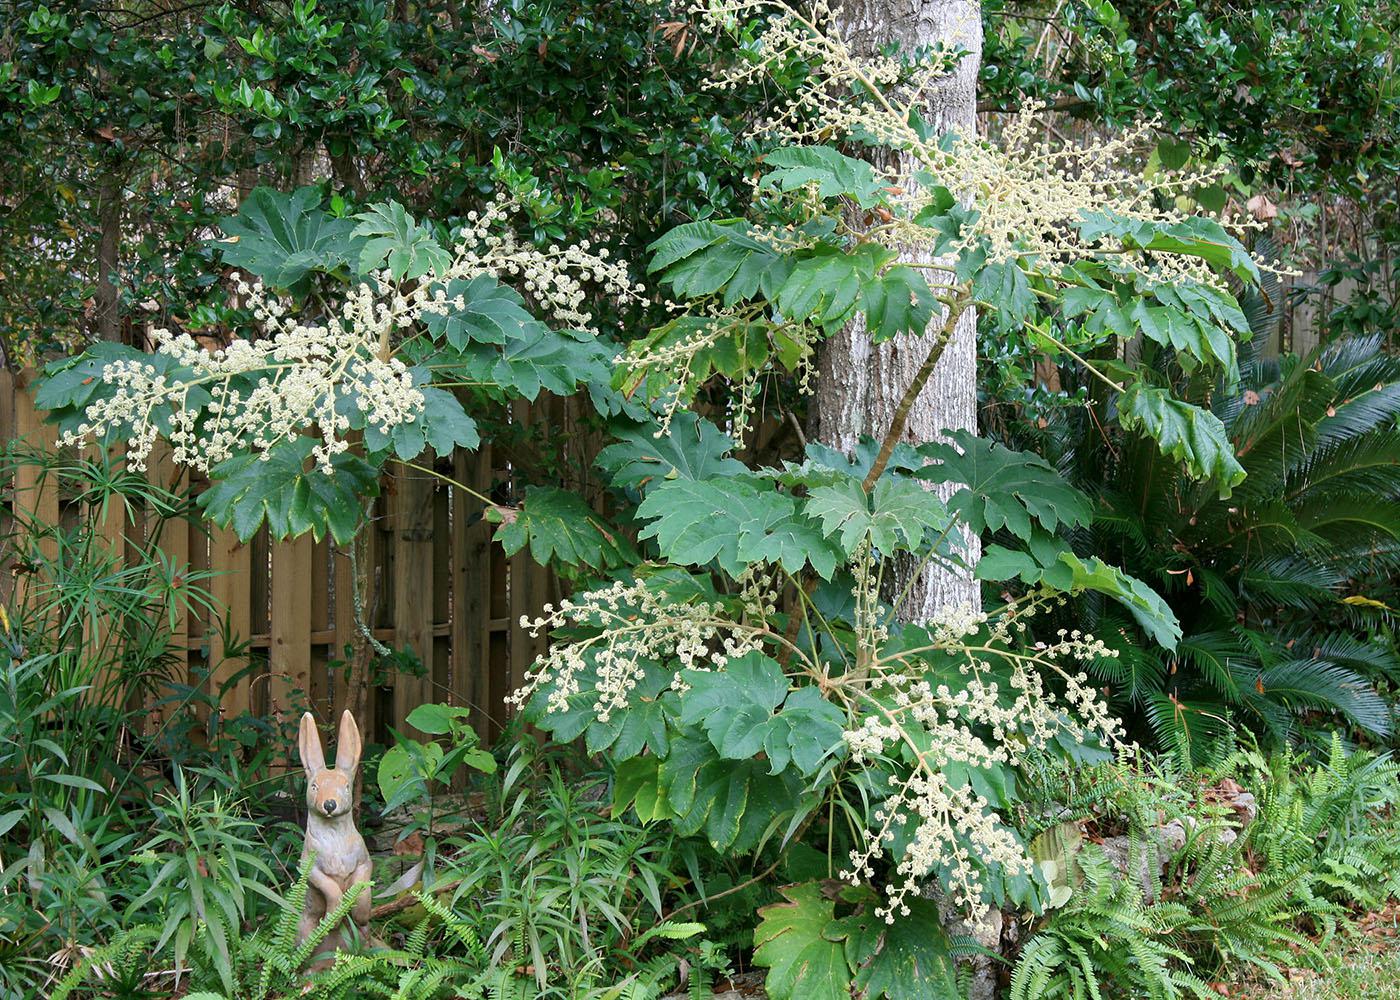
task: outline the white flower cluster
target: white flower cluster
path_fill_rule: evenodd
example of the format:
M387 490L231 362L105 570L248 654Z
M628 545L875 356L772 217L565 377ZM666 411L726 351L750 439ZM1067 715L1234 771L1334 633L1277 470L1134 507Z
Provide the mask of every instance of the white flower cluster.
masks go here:
M947 149L923 140L912 151L919 167L934 175L960 201L979 213L960 241L963 249L984 248L990 261L1018 260L1056 272L1071 263L1121 251L1117 240L1083 239L1080 228L1086 214L1094 213L1158 224L1182 223L1190 216L1176 208L1178 198L1219 181L1225 169L1215 165L1195 170L1161 170L1146 178L1141 170L1142 153L1156 144L1157 121L1139 122L1113 137L1091 139L1079 145L1052 138L1043 102L1031 101L1007 120L995 141L969 136L958 137ZM1133 268L1160 281L1187 280L1216 284L1221 280L1198 258L1177 254L1156 254L1148 261L1131 258ZM928 191L908 184L905 209L897 217L913 218L928 200ZM918 226L900 226L899 238L919 238Z
M116 391L88 405L81 425L64 435L63 444L77 444L91 434L127 428L129 467L142 470L158 435L157 413L169 410L173 461L204 472L236 454L250 450L267 458L273 445L313 430L319 439L312 456L328 472L333 456L349 448L345 435L352 424L342 400L359 409L365 423L388 433L393 427L414 421L423 412L424 398L404 364L383 350L394 330L412 323L429 294L426 286L406 297L389 291L381 278L356 289L327 324L306 324L288 313L286 303L234 276L265 336L257 341L238 339L219 349L205 349L190 336L157 329L152 335L157 353L171 359L174 367L160 368L146 361L115 361L105 367L101 378Z
M950 73L961 56L956 49L930 52L920 61L908 61L886 54L858 57L839 35L831 3L821 0L802 12L772 0L700 0L692 6L698 33L733 32L748 19L767 17L762 30L746 53L747 59L726 68L706 85L712 89L731 89L761 80L781 66L802 63L816 68L811 82L795 91L758 129L791 142L820 141L862 133L880 143L902 146L915 136L908 114L919 107L932 83ZM895 113L872 117L865 98L874 93Z
M897 154L883 172L898 209L880 229L891 243L908 251L930 248L938 236L911 221L930 201L933 192L917 178L927 174L978 215L963 233L962 249L983 248L990 262L1015 260L1056 273L1068 264L1121 249L1112 241L1082 238L1079 228L1085 214L1097 212L1155 223L1176 223L1188 217L1176 209L1177 198L1219 181L1225 169L1220 166L1180 171L1161 169L1148 178L1141 169L1142 150L1155 144L1157 122L1143 122L1114 137L1074 144L1054 138L1042 102L1029 102L1006 122L995 142L969 135L944 145L938 137L924 137L912 124L926 108L930 89L956 66L957 50L930 53L914 70L891 55L857 56L842 38L827 3L821 2L806 16L775 0L699 0L694 9L703 29L734 31L740 23L766 17L748 60L722 70L716 86L738 86L795 59L814 65L815 73L762 128L791 143L875 140ZM1150 261L1114 258L1122 266L1133 266L1158 282L1183 279L1218 284L1221 280L1199 259L1177 254L1158 254Z
M608 249L585 240L577 244L540 248L517 239L510 219L522 206L503 193L487 204L481 212L468 212L468 223L459 233L454 267L469 275L484 272L522 280L522 293L545 309L562 325L593 332L592 314L585 310L588 283L593 282L617 303L647 304L644 285L632 282L626 263L612 259Z
M729 659L757 649L761 629L731 621L718 606L703 601L677 602L641 582L619 582L561 602L557 609L548 604L539 618L522 617L519 624L533 636L565 626L597 629L597 634L571 642L554 644L526 675L524 685L509 697L512 704L523 706L539 691L547 687L546 712L566 712L570 698L583 692L583 678L594 673L591 693L595 718L606 723L614 712L628 708L632 693L650 666L673 670L673 688L685 689L679 673L686 669L706 670L722 668Z
M875 911L888 923L894 923L897 914L909 915L908 896L918 897L932 872L947 868L953 875L952 900L978 923L989 910L983 896L979 865L1000 864L1011 877L1030 873L1032 864L1010 830L1001 823L987 800L968 785L953 786L942 771L920 767L897 784L894 794L872 813L880 829L867 833L870 849L851 852L854 869L840 874L854 883L876 876L872 860L881 853L880 845L892 841L913 816L917 822L907 848L895 866L886 904Z
M590 282L619 302L644 303L641 285L632 285L626 265L587 243L541 249L519 242L507 224L518 205L501 195L481 213L471 213L452 261L442 270L433 269L416 282L398 285L387 271L379 271L357 286L324 322L310 322L290 311L290 303L234 275L235 286L252 313L262 335L256 340L235 339L225 347L207 349L190 336L157 329L153 334L156 352L173 360L174 366L135 361L116 361L104 367L102 379L116 391L88 406L82 424L64 436L65 445L124 427L128 438L128 464L141 470L159 433L157 416L172 411L170 437L175 462L203 471L245 450L266 455L279 442L312 433L319 439L312 457L327 472L335 455L348 449L347 433L355 422L389 433L394 427L415 421L423 413L424 397L394 350L417 334L419 321L427 314L443 315L467 305L460 297L448 298L446 286L487 273L505 282L514 279L561 323L585 329L592 316L583 309ZM362 420L352 421L347 411L357 408Z
M853 761L858 764L903 752L916 763L881 806L843 877L857 882L875 875L874 861L887 853L897 834L914 822L908 845L894 863L894 876L879 914L889 921L908 910L907 900L940 871L948 873L954 900L977 921L986 917L982 872L987 864L1000 865L1009 876L1030 873L1031 861L987 799L967 786L953 787L945 776L950 762L977 768L1018 764L1028 751L1044 747L1061 732L1080 742L1095 737L1108 746L1118 746L1123 731L1081 671L1063 668L1063 661L1080 663L1114 655L1102 642L1076 631L1062 631L1055 643L1040 643L1023 652L1018 641L1039 606L1033 601L994 620L972 609L954 609L931 626L927 645L874 657L853 702L858 720L844 735ZM931 654L952 657L963 679L954 686L927 680L923 657ZM1045 675L1058 678L1063 696L1046 688Z

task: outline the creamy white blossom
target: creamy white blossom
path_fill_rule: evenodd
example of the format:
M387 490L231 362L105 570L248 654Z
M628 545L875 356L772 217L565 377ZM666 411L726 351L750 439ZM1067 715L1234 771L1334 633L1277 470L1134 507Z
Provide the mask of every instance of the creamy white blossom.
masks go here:
M673 671L672 688L684 695L682 670L723 670L732 658L761 648L787 648L802 665L799 670L848 716L842 739L852 765L886 771L893 765L898 776L889 796L878 805L843 877L861 883L888 871L885 901L877 913L889 922L908 910L907 900L937 878L948 879L954 900L977 921L987 914L983 871L995 865L1011 876L1030 873L1032 861L997 808L968 785L950 779L950 764L970 767L1015 766L1059 736L1117 747L1123 732L1078 665L1113 654L1102 642L1072 629L1061 632L1054 642L1025 645L1029 620L1064 598L1038 594L993 616L971 608L954 608L916 633L927 641L894 643L881 624L873 560L866 552L856 562L856 657L843 671L810 659L772 626L778 605L777 580L753 571L745 575L738 595L745 612L736 619L712 601L672 599L644 582L618 583L581 595L520 624L534 635L565 628L584 635L557 642L536 663L511 701L520 706L540 694L547 714L584 708L601 723L639 705L636 688L649 669ZM941 683L930 678L930 662L952 663L957 678ZM902 830L908 845L895 856L891 845Z
M630 707L632 693L650 665L659 664L673 671L673 688L682 689L681 671L722 669L729 660L758 648L763 630L727 619L721 607L706 601L678 602L640 582L618 582L544 608L544 614L534 619L522 615L520 626L534 636L567 626L586 626L597 630L593 636L572 642L554 644L526 675L524 685L511 696L510 701L521 706L547 687L546 711L567 711L570 698L583 692L583 677L595 675L589 691L595 716L601 722L608 722L613 712ZM764 599L761 586L754 591L758 600Z
M327 471L333 456L347 450L351 408L358 410L362 423L386 432L420 417L425 399L404 363L382 349L390 336L425 296L376 295L375 286L364 284L348 296L335 317L324 323L305 323L289 312L289 304L239 280L238 286L265 334L260 340L235 339L223 347L207 349L188 334L159 329L151 334L162 366L139 360L117 360L105 366L101 378L116 391L87 406L83 423L65 436L64 443L76 443L90 434L127 427L129 466L142 469L158 435L160 414L169 416L168 434L174 462L205 472L234 455L252 451L266 457L276 444L311 431L319 439L312 457Z
M151 334L160 365L148 360L118 360L105 365L100 378L115 390L87 406L82 423L63 436L65 445L124 429L129 467L142 470L158 435L168 435L175 462L204 472L235 455L252 452L265 458L278 443L311 434L318 440L312 458L328 473L334 456L348 450L351 429L370 426L385 434L422 417L426 401L413 373L395 353L403 343L420 334L423 318L465 308L463 297L446 294L454 282L486 274L520 286L523 296L546 309L558 323L587 330L593 317L584 307L593 290L622 303L645 301L624 264L590 243L540 248L519 241L509 226L517 204L498 196L481 213L471 212L449 264L410 282L396 282L388 271L374 272L329 309L313 313L234 274L235 287L254 319L257 335L210 348L187 334L158 329Z

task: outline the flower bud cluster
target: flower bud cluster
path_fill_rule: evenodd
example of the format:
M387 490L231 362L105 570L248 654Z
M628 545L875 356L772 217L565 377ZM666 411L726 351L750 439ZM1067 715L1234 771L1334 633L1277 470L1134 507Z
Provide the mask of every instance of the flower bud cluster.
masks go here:
M468 212L466 225L459 231L453 277L459 268L467 276L479 273L493 273L505 281L516 279L524 296L548 312L559 325L594 332L592 313L587 310L590 282L615 302L646 306L645 285L633 283L626 263L611 258L609 250L586 239L576 244L541 248L520 240L515 234L512 218L523 210L519 204L502 193L488 203L481 212Z
M470 213L454 258L441 270L433 269L416 281L399 284L388 271L373 272L322 319L310 320L289 301L233 274L236 290L254 318L259 336L209 348L187 334L156 330L151 337L164 362L117 360L104 367L101 380L115 390L87 406L82 423L63 437L65 445L120 429L128 439L127 461L133 470L142 470L158 435L168 433L175 462L203 472L235 455L253 451L266 459L274 445L310 433L318 439L312 457L329 474L333 457L349 449L348 432L354 427L373 427L386 434L421 417L426 400L411 371L393 352L416 333L425 314L445 315L467 307L462 298L446 295L452 282L485 274L521 285L525 294L548 309L559 323L586 329L593 316L584 309L590 283L620 302L644 303L641 286L631 283L627 266L589 243L541 248L519 242L509 225L517 204L499 196L481 213Z
M160 414L167 415L174 462L204 472L239 453L254 452L267 459L274 445L312 431L318 439L312 458L328 473L333 456L347 450L352 409L359 412L359 422L388 433L396 426L416 420L422 414L425 399L403 361L379 353L393 330L411 321L414 302L388 293L382 276L360 286L345 299L336 315L324 324L310 324L289 313L288 303L270 295L260 284L249 285L236 277L237 286L266 335L260 340L235 339L223 347L208 349L187 334L158 329L152 333L156 353L169 361L161 366L138 360L117 360L104 367L102 380L116 391L89 404L82 423L64 436L63 444L76 444L89 436L123 428L128 436L128 466L142 470L157 437Z
M1115 655L1102 642L1076 630L1061 630L1054 641L1025 646L1017 641L1039 606L1053 599L1041 597L994 617L973 608L954 608L926 626L930 642L912 651L895 651L873 659L868 691L843 738L855 764L912 759L913 764L881 806L842 876L856 882L875 877L877 860L890 853L898 835L908 846L891 858L893 875L880 914L890 921L908 910L907 898L938 875L947 879L955 901L978 922L986 917L983 874L993 864L1009 875L1028 874L1032 862L993 805L967 785L952 786L947 778L950 763L967 769L1019 765L1030 751L1043 748L1062 734L1080 742L1095 739L1110 747L1120 745L1124 730L1089 684L1087 674L1065 663L1082 663ZM929 654L943 658L957 669L958 683L933 681L926 668ZM1054 677L1060 694L1045 682Z
M758 648L759 629L732 622L718 605L703 601L679 602L641 582L620 582L562 601L557 608L546 604L543 614L533 619L523 615L519 623L533 638L559 628L588 629L592 635L565 643L555 643L525 676L525 683L508 700L521 707L544 689L546 709L549 713L568 711L571 699L584 693L597 720L606 723L614 712L629 708L634 690L650 668L673 670L672 687L684 689L680 671L720 669L731 659Z
M1143 152L1156 145L1160 123L1145 120L1114 136L1075 143L1056 138L1043 102L1030 101L1003 122L994 141L967 134L950 141L923 134L912 124L926 114L935 87L956 69L961 55L958 45L903 57L886 53L869 56L852 52L828 3L818 2L807 15L777 0L697 0L692 10L703 31L735 31L759 21L758 34L745 59L719 72L715 87L738 87L795 62L814 67L810 77L760 128L792 144L855 142L886 147L881 162L895 210L883 227L887 244L928 255L941 235L912 221L934 198L933 184L947 189L971 213L958 241L943 251L984 253L989 263L1010 261L1055 274L1076 262L1097 257L1154 282L1191 281L1221 286L1223 280L1199 258L1182 254L1124 255L1115 237L1083 236L1082 223L1089 213L1160 224L1184 222L1196 191L1219 182L1226 168L1218 163L1195 169L1142 171ZM1250 226L1249 219L1236 219L1231 224Z

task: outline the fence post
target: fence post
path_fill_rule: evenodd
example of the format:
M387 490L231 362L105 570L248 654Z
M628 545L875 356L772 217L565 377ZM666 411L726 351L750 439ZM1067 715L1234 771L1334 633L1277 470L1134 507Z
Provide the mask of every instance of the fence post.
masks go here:
M483 742L489 738L489 726L494 707L489 697L491 611L490 598L492 549L490 524L482 515L484 506L480 500L455 487L452 514L452 542L453 596L451 622L451 670L454 702L472 709L472 721ZM490 488L492 459L490 445L485 443L475 455L459 449L454 456L454 479L478 493L487 496Z

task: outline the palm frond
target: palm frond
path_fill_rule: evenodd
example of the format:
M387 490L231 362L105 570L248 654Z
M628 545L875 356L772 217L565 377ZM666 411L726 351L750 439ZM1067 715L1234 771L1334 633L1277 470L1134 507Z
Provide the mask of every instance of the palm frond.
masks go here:
M1310 611L1333 599L1345 581L1341 573L1299 554L1259 559L1248 563L1240 574L1240 591L1246 599L1264 604Z
M1284 660L1259 670L1254 686L1259 695L1295 710L1306 709L1329 711L1341 714L1354 724L1381 738L1388 736L1393 729L1391 709L1369 681L1354 670L1318 656L1308 656Z

